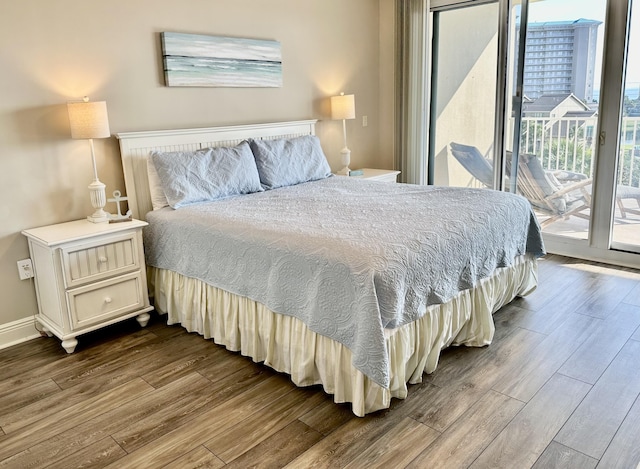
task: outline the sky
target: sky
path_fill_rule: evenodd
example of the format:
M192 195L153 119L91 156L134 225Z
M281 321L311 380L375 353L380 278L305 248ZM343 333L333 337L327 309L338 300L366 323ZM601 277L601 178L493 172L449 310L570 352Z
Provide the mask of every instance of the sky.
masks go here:
M529 3L529 22L536 22L570 20L582 18L596 20L604 22L606 11L606 0L545 0ZM640 8L632 9L631 31L629 57L640 57ZM626 81L628 86L638 87L640 83L640 61L632 59L628 65ZM598 34L598 49L597 68L600 69L602 57L602 47L604 36L604 24L599 27ZM599 87L600 75L596 73L595 88ZM640 0L635 3L640 7Z
M604 21L606 6L606 0L544 0L546 1L530 2L529 11L529 21L536 22L545 21L568 20L583 18Z

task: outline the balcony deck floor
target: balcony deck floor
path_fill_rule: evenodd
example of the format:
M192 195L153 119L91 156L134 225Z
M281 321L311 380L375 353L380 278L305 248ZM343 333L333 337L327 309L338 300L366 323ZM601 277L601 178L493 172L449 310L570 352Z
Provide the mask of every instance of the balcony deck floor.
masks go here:
M619 243L636 246L640 252L640 213L631 213L627 212L626 218L623 218L618 208L616 208L613 230L613 241ZM543 228L543 233L555 234L576 239L588 239L589 220L572 216L565 219L561 219L554 222ZM539 222L544 222L549 216L536 212Z

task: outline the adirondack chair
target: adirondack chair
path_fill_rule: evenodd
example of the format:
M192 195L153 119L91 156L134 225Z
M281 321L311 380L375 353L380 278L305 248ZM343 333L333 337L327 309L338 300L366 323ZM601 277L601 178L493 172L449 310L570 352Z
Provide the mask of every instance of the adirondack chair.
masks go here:
M591 202L591 178L583 174L565 170L551 171L545 170L537 156L529 154L521 154L519 158L518 175L518 192L529 200L533 207L550 216L541 225L546 226L560 219L572 216L588 219ZM487 187L491 188L493 184L493 166L491 161L485 158L479 150L473 146L450 142L451 153L469 173ZM620 211L622 218L626 218L628 213L640 215L640 188L618 185L616 193L616 203ZM638 209L625 206L623 200L635 200ZM507 158L506 165L509 173L511 160Z
M519 158L518 171L518 191L529 200L533 207L549 216L540 226L544 227L558 220L572 216L588 219L590 218L589 210L591 203L591 188L592 180L586 177L564 184L551 172L544 170L537 156L528 154L521 154Z
M626 218L628 213L640 215L640 189L638 188L628 186L618 185L616 195L616 202L623 218ZM627 207L623 204L623 200L634 200L639 208L631 208Z
M450 142L450 149L453 155L456 159L470 174L484 185L489 188L493 187L493 166L491 161L485 158L475 146L465 145L454 142Z

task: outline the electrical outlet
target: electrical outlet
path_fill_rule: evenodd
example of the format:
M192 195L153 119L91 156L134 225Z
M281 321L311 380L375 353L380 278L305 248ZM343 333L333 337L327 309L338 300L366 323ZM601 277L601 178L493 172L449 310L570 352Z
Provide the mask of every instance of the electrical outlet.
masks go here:
M28 279L34 277L33 268L31 259L25 259L17 261L17 265L20 279L23 280Z
M364 115L363 117L362 115L362 125L363 127L367 127L368 125L368 116Z

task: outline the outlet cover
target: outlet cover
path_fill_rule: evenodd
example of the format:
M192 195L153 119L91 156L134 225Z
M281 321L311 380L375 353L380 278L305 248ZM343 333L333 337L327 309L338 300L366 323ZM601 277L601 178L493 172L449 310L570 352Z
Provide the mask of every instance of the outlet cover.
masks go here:
M32 263L31 259L24 259L17 261L17 265L19 273L20 280L25 280L34 277Z

